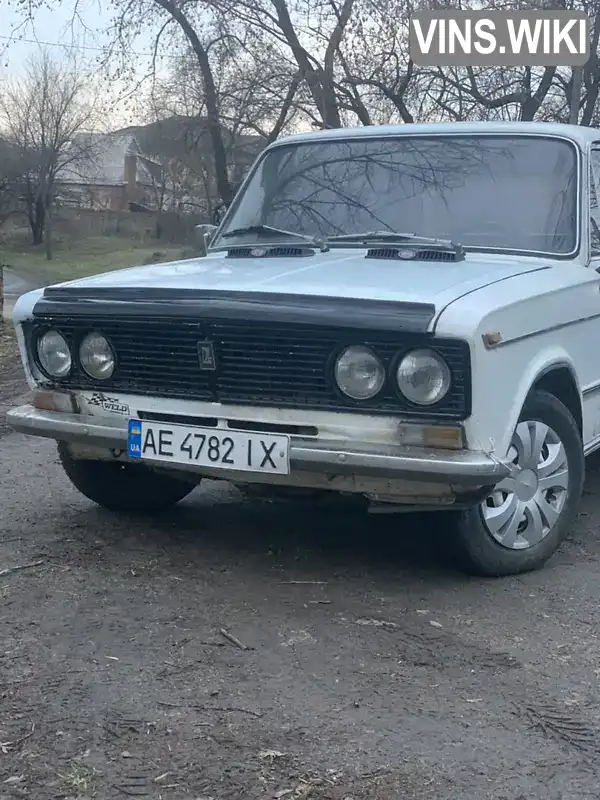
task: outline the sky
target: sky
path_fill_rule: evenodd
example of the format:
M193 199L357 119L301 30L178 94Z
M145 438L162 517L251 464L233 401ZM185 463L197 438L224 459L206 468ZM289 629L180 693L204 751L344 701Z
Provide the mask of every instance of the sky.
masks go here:
M23 14L18 11L15 0L0 0L0 51L3 61L12 71L18 69L30 54L36 50L37 46L36 42L46 42L52 51L63 52L69 47L76 46L81 53L93 58L96 53L93 49L85 50L86 46L92 48L100 48L107 38L101 34L110 22L110 8L106 2L103 7L95 0L85 0L80 4L81 16L85 25L78 21L71 25L74 7L72 0L58 0L48 3L49 7L43 7L38 10L32 23L24 23Z
M100 72L97 67L97 59L101 58L109 39L106 29L110 25L112 14L111 4L105 0L46 0L46 6L36 11L34 21L24 23L23 14L18 11L16 0L0 0L0 82L3 77L18 78L29 58L37 53L42 45L58 58L75 53L79 62L85 67L94 70L100 79ZM122 95L130 93L131 82L125 83L112 80L102 84L101 92L108 100L109 114L106 121L110 127L118 127L139 122L144 111L134 109L131 103L127 103L120 99ZM150 62L152 43L151 32L146 31L137 38L133 45L138 75L143 75ZM73 16L76 2L80 18ZM142 95L149 90L147 86L138 90Z

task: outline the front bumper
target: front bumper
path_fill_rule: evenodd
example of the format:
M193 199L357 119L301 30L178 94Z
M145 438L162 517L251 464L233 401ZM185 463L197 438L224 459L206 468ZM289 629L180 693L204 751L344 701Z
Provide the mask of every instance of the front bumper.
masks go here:
M403 478L414 482L443 483L451 486L456 491L468 491L481 487L495 485L510 473L506 465L482 452L465 450L457 451L406 446L304 439L292 436L290 456L291 472L302 471L332 475L366 475L384 479ZM7 415L7 422L18 432L79 444L127 451L127 429L125 420L121 425L105 417L101 419L90 415L38 410L30 404L10 410Z

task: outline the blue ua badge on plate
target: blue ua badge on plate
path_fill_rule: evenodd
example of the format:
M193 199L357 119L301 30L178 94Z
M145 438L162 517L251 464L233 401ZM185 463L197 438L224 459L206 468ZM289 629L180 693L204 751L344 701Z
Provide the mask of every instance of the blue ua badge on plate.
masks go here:
M128 456L131 458L141 459L142 441L142 426L140 420L130 419L128 425Z

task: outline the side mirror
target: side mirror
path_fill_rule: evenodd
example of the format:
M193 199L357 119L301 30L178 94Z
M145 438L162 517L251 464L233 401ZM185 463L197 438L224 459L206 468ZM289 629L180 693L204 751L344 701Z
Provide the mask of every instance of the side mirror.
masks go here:
M216 207L212 214L212 221L215 227L219 227L218 226L224 217L229 207L229 204L223 203Z
M207 224L202 224L195 226L196 237L198 246L204 256L217 228L217 225Z

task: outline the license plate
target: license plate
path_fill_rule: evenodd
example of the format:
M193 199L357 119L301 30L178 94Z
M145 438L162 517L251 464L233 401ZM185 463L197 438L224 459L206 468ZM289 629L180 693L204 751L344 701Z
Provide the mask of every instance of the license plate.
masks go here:
M192 464L199 466L231 470L278 474L289 474L289 436L284 436L188 426L131 419L128 425L128 457L135 459L158 461L165 463Z

